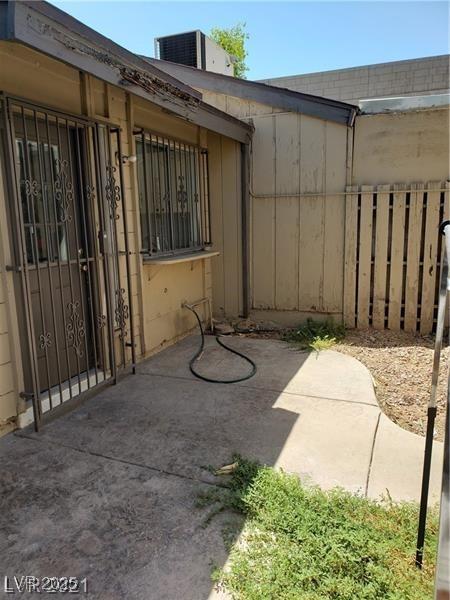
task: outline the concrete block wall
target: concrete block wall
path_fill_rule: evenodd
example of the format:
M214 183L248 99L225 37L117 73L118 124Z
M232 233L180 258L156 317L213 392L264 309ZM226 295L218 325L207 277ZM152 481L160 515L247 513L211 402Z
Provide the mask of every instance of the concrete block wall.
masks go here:
M338 70L275 78L263 80L264 83L297 91L353 103L357 103L360 99L399 96L427 95L448 92L449 82L450 54L439 56L377 64Z

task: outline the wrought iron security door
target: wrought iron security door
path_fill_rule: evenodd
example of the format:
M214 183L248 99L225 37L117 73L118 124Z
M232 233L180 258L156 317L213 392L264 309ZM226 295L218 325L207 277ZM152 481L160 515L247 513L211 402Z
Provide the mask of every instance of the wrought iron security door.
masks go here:
M15 264L8 267L16 273L15 282L20 326L24 381L24 396L32 398L36 430L48 411L104 382L115 381L118 369L128 363L130 347L133 369L135 360L130 301L131 289L126 213L123 203L123 180L119 129L46 110L28 103L7 98L3 100L7 138L6 149L9 160L5 168L10 176L10 216L15 242Z

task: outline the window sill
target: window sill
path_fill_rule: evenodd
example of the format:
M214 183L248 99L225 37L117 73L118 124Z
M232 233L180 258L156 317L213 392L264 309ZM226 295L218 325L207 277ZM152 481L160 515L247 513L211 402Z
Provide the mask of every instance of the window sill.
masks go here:
M187 253L183 254L159 257L145 257L143 261L144 264L157 265L166 265L175 264L194 261L201 260L217 256L221 253L214 251L196 251L198 252Z

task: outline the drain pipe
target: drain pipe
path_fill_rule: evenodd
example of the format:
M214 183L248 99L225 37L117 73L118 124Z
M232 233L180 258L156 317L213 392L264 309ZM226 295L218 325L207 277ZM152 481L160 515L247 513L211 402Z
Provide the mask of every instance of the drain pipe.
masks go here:
M242 232L241 236L242 254L242 294L243 304L242 317L247 318L249 314L250 293L249 278L250 266L249 268L250 252L249 247L250 211L250 145L247 143L241 143L241 218Z

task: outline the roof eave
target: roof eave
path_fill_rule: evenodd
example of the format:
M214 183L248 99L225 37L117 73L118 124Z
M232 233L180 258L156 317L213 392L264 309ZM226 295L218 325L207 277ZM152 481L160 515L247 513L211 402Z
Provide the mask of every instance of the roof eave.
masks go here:
M245 143L249 142L252 130L249 125L218 111L211 111L209 106L201 101L201 94L175 78L152 65L151 71L147 62L91 29L47 2L23 0L18 1L4 0L0 2L0 39L21 43L85 72L147 100L183 119Z
M165 71L180 79L191 86L262 103L286 110L293 111L328 120L352 126L355 116L358 112L358 107L347 103L302 93L261 83L239 79L229 76L197 69L160 60L142 57L149 65Z

